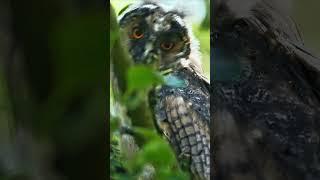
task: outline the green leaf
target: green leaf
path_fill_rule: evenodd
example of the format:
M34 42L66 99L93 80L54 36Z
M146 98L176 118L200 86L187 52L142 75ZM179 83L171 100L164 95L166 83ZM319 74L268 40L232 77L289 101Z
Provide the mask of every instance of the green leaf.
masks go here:
M110 14L110 22L111 20L110 25L110 51L112 50L114 45L116 41L119 37L119 31L118 22L116 20L116 16L114 11L112 7L111 9Z
M121 120L120 119L119 117L111 116L110 119L110 132L112 133L117 130L120 125L119 125Z
M157 179L175 180L182 180L191 179L188 172L184 172L178 169L162 169L158 172L157 177Z
M153 130L155 129L149 129L138 127L134 127L134 132L141 136L145 137L150 141L160 141L158 140L162 138Z
M136 108L144 101L147 96L147 91L145 90L140 90L142 91L137 91L131 94L127 94L124 96L127 108L130 110L132 110Z
M132 6L132 3L131 3L127 5L119 11L118 16L122 14L131 4Z
M154 71L152 68L145 66L139 65L137 65L130 68L127 75L127 82L128 92L130 93L136 90L147 90L153 86L159 84L163 83L163 78L159 73Z
M110 31L110 53L113 48L115 43L118 39L119 37L119 33L116 31Z
M164 141L159 139L158 140L154 140L149 142L141 148L136 157L130 161L126 162L126 165L128 169L131 173L136 172L140 172L145 164L152 164L156 170L157 171L161 169L167 169L171 167L175 164L176 160L175 161L175 156L168 144Z
M162 168L170 166L174 164L175 160L175 156L172 151L168 144L164 141L154 141L147 144L143 147L143 151L141 151L142 156L140 157L144 158L142 160L146 162L149 162L154 165L156 169L158 168Z
M134 131L139 137L141 136L146 138L146 145L142 146L139 152L136 157L127 163L127 168L132 172L137 172L141 171L144 165L148 163L153 165L156 169L156 171L157 171L162 168L166 169L171 166L176 162L174 153L171 149L169 144L152 129L148 129L139 127L134 127Z

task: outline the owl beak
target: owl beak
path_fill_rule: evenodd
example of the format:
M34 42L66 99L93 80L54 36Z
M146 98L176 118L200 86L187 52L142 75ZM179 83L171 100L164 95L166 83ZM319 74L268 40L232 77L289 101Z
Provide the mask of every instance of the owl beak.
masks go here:
M151 62L149 63L152 63L159 59L159 56L157 54L153 53L151 53L150 56L150 58L149 58Z
M148 64L150 64L156 62L159 58L158 54L153 50L150 50L147 57L146 62Z

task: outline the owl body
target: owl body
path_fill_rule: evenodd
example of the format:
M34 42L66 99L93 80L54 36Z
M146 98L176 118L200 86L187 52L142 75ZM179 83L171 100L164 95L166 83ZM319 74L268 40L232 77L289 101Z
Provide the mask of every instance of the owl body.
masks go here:
M185 20L182 13L175 11L168 11L153 3L143 3L129 7L120 17L119 23L131 56L136 64L142 64L151 65L161 72L165 74L165 84L155 88L150 94L149 98L151 107L153 111L155 124L160 133L166 138L174 150L180 166L183 169L190 171L192 178L201 180L210 178L210 120L209 83L202 74L199 49L198 43L194 37L191 28Z
M215 136L214 142L215 152L216 179L237 180L245 179L256 180L264 179L281 180L320 179L319 129L320 115L319 87L316 79L319 79L320 60L312 55L304 49L302 40L294 23L291 19L284 15L266 1L262 0L254 2L252 6L247 8L247 12L243 14L236 13L230 4L221 2L215 5L216 16L214 29L213 54L219 54L217 61L227 61L231 56L233 60L224 63L231 66L237 66L236 76L221 76L221 79L214 79L211 104L213 108L212 112Z
M180 81L185 81L181 84L166 84L158 88L153 92L151 94L150 103L153 108L156 122L160 130L167 138L174 149L181 166L183 169L188 170L192 173L193 179L210 179L210 113L209 94L207 82L199 80L198 76L188 68L181 68L165 76L175 77Z

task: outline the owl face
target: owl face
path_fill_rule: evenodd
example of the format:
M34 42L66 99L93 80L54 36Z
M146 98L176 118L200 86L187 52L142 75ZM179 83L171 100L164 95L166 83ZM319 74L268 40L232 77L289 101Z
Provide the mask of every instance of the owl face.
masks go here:
M129 51L135 63L142 64L154 64L159 69L165 69L179 62L183 58L188 58L190 51L190 40L187 27L183 18L179 13L171 11L165 11L160 7L154 4L144 4L138 7L132 8L125 12L120 19L119 23L125 40L128 46Z

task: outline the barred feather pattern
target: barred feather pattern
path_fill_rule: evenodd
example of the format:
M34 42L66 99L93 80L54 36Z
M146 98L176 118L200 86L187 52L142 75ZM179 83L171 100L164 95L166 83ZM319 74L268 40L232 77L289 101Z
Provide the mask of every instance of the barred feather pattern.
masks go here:
M178 160L182 168L191 172L193 179L205 180L210 178L210 132L209 128L210 124L210 118L209 109L210 109L208 84L203 81L194 73L185 68L185 69L174 72L173 75L177 76L186 80L188 85L187 87L177 87L163 86L159 89L155 91L153 97L156 97L152 103L154 108L156 124L157 124L160 131L168 140L175 151Z

